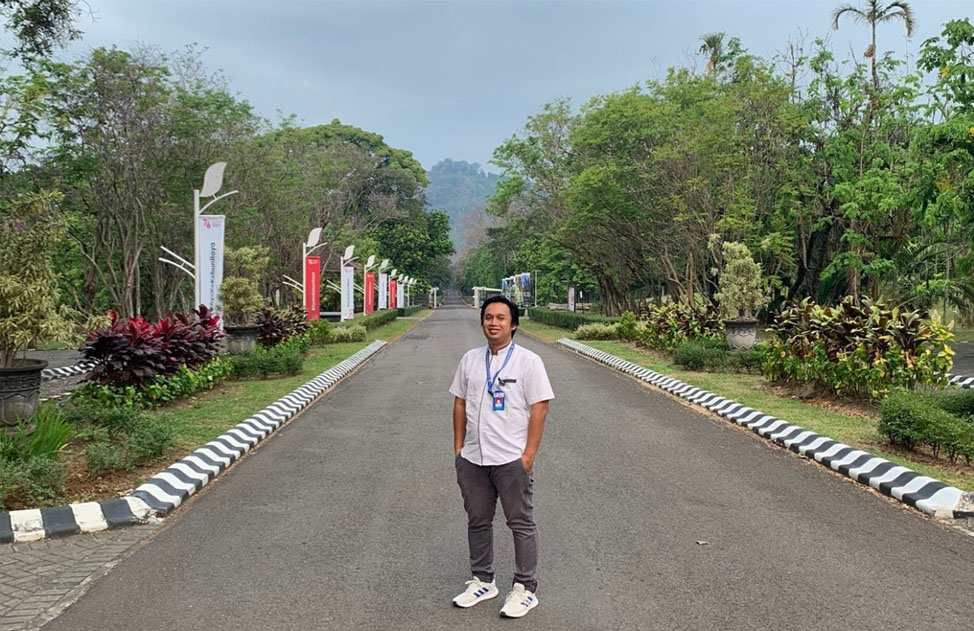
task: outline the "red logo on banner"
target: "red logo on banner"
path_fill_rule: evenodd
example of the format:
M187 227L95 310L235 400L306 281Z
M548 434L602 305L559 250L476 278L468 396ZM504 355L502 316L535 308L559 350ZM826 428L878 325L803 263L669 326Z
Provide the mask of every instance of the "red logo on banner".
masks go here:
M364 297L364 311L366 315L373 313L375 309L375 275L371 271L365 274Z
M305 257L305 287L304 298L305 302L304 306L309 320L314 321L320 319L320 257Z
M396 308L398 305L396 297L397 285L397 280L390 280L389 285L389 308Z

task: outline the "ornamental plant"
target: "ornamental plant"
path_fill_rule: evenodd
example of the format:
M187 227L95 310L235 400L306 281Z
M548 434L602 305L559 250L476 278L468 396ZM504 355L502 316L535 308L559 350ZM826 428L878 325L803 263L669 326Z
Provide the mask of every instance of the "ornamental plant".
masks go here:
M54 207L63 196L56 192L42 192L20 196L8 205L0 219L0 368L13 367L16 353L23 350L33 341L76 342L75 324L72 318L76 313L64 305L58 306L57 275L49 252L67 233L67 221Z
M718 280L718 291L714 297L720 306L722 316L730 320L753 320L757 312L768 303L768 298L762 286L761 267L754 261L750 251L745 244L737 242L724 242L721 249L723 264Z
M310 328L303 308L290 308L278 309L269 308L262 311L257 318L257 324L260 328L258 335L258 341L262 346L270 348L282 343L295 336L302 335L308 332Z
M234 326L251 326L256 324L257 315L264 306L264 300L258 289L258 283L270 260L268 248L259 246L227 250L225 264L227 274L220 286L219 295L227 325Z
M675 302L666 297L656 302L646 301L641 310L646 318L634 329L633 334L638 344L655 350L672 351L687 340L702 339L720 340L723 336L723 327L717 311L712 305L699 303L691 304Z

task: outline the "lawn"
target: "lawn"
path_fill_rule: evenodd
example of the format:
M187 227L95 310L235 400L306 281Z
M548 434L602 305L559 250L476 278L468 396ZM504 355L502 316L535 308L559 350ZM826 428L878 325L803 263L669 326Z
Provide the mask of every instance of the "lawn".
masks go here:
M789 395L783 388L777 388L760 376L747 374L694 372L675 365L668 355L637 347L630 343L615 341L583 341L590 346L700 388L720 395L854 447L864 450L964 490L974 490L974 467L951 463L944 459L935 459L929 454L903 451L889 445L875 430L880 419L877 406L858 405L827 399L804 401ZM572 337L571 332L558 328L522 320L520 327L526 333L549 343L555 343L559 338ZM701 408L702 413L710 413Z

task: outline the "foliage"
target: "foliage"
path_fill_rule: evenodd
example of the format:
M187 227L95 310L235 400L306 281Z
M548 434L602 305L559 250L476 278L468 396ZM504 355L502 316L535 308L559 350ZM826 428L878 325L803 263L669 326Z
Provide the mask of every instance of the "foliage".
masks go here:
M620 339L620 324L610 324L593 323L580 325L575 331L574 338L580 340L613 340Z
M455 245L464 241L464 229L469 223L468 214L475 213L484 206L498 183L498 175L483 171L479 164L452 160L448 158L434 165L428 172L429 183L426 189L426 203L429 208L445 212L449 219L451 239Z
M18 423L17 430L12 435L0 430L0 461L26 461L32 458L57 459L60 453L73 431L71 426L60 411L52 405L41 405L32 419ZM34 425L33 433L28 431L30 425Z
M331 329L331 336L330 343L364 342L367 338L367 331L365 327L357 325L350 325L346 326L336 326Z
M547 325L574 331L581 325L597 323L604 324L614 324L619 320L616 318L606 317L574 312L550 310L537 307L530 307L526 310L528 316L531 320Z
M423 305L413 305L406 307L401 307L397 309L397 317L409 317L413 316L421 311L425 308ZM357 324L357 318L356 321Z
M331 335L332 325L326 320L318 320L312 322L310 326L309 338L310 338L312 344L316 346L327 344L331 342Z
M697 339L681 342L674 351L674 363L693 371L698 371L702 370L715 371L722 369L727 363L728 351L726 345L703 339Z
M271 375L293 375L301 371L303 365L304 355L311 343L306 336L292 338L285 342L272 347L259 346L249 353L232 356L230 360L234 377L245 378L261 377L266 378Z
M219 294L227 324L231 326L247 326L255 323L257 315L264 306L264 300L258 289L259 282L266 270L269 260L268 248L259 246L226 250L225 266L226 274L219 288Z
M625 341L632 341L636 339L637 331L637 318L634 312L626 310L628 311L623 312L617 327L618 338Z
M89 375L88 380L120 390L130 387L143 390L155 377L172 377L184 367L193 370L214 359L219 351L219 342L226 336L219 327L219 317L206 307L202 306L191 314L168 314L158 322L152 323L139 318L120 320L113 312L111 327L89 333L82 353L84 358L97 363Z
M720 306L722 315L730 319L750 320L767 302L761 279L761 267L753 259L750 251L746 245L736 242L724 242L721 247L721 257L723 261L723 267L719 274L718 291L713 297Z
M662 301L645 301L644 306L645 312L644 325L635 329L635 338L638 344L657 350L672 351L685 341L698 339L723 340L723 328L717 311L712 305L688 304L666 300Z
M937 395L918 395L914 392L898 391L892 394L882 403L881 418L877 431L893 444L902 446L908 449L915 449L922 444L928 447L936 458L944 451L952 463L959 456L963 456L969 465L974 459L974 421L970 414L974 410L965 405L967 414L961 415L953 411L958 407L953 393Z
M257 324L260 328L258 334L258 342L264 347L273 347L295 336L306 334L310 328L305 311L301 308L294 308L276 309L270 308L262 310L257 319Z
M41 457L33 457L26 460L15 460L11 461L0 459L0 509L11 510L18 508L35 508L58 496L65 487L66 476L63 464L53 459Z
M231 363L222 359L214 359L193 369L182 364L172 376L158 374L145 380L138 386L91 382L72 391L72 400L115 406L149 407L167 404L199 391L211 389L223 381L233 373Z
M71 311L58 303L57 275L49 252L67 233L66 217L54 207L61 198L61 194L48 192L23 195L14 200L0 216L0 367L11 367L16 351L26 348L30 342L39 340L73 342L77 337Z
M174 431L170 423L163 419L149 414L137 406L100 401L77 401L73 398L67 412L69 418L79 426L86 427L85 434L90 440L84 450L88 469L96 474L118 469L129 469L154 463L171 449L174 441Z
M25 59L35 56L46 56L52 54L55 48L80 36L80 32L74 27L74 21L79 13L79 6L76 0L3 0L0 4L0 15L4 18L6 25L14 34L18 43L10 52L15 56Z
M768 330L774 334L763 367L764 374L771 379L814 384L828 391L844 396L881 399L894 387L914 388L919 386L943 384L952 363L953 352L949 345L954 336L942 326L926 320L926 313L893 309L866 301L858 307L850 296L835 308L818 305L808 299L789 303L777 316Z
M371 331L390 322L395 321L399 316L398 309L386 309L364 316L356 316L353 322L357 325L365 327L367 331Z

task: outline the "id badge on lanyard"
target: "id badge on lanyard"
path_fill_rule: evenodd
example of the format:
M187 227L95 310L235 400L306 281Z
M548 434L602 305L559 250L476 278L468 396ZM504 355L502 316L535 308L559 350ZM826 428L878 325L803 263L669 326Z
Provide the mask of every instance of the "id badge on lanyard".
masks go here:
M487 390L492 398L492 407L493 411L504 411L506 406L505 393L499 389L494 389L493 385L500 373L506 366L514 350L514 344L512 341L501 368L491 378L490 371L490 351L488 347L486 357L487 385Z

